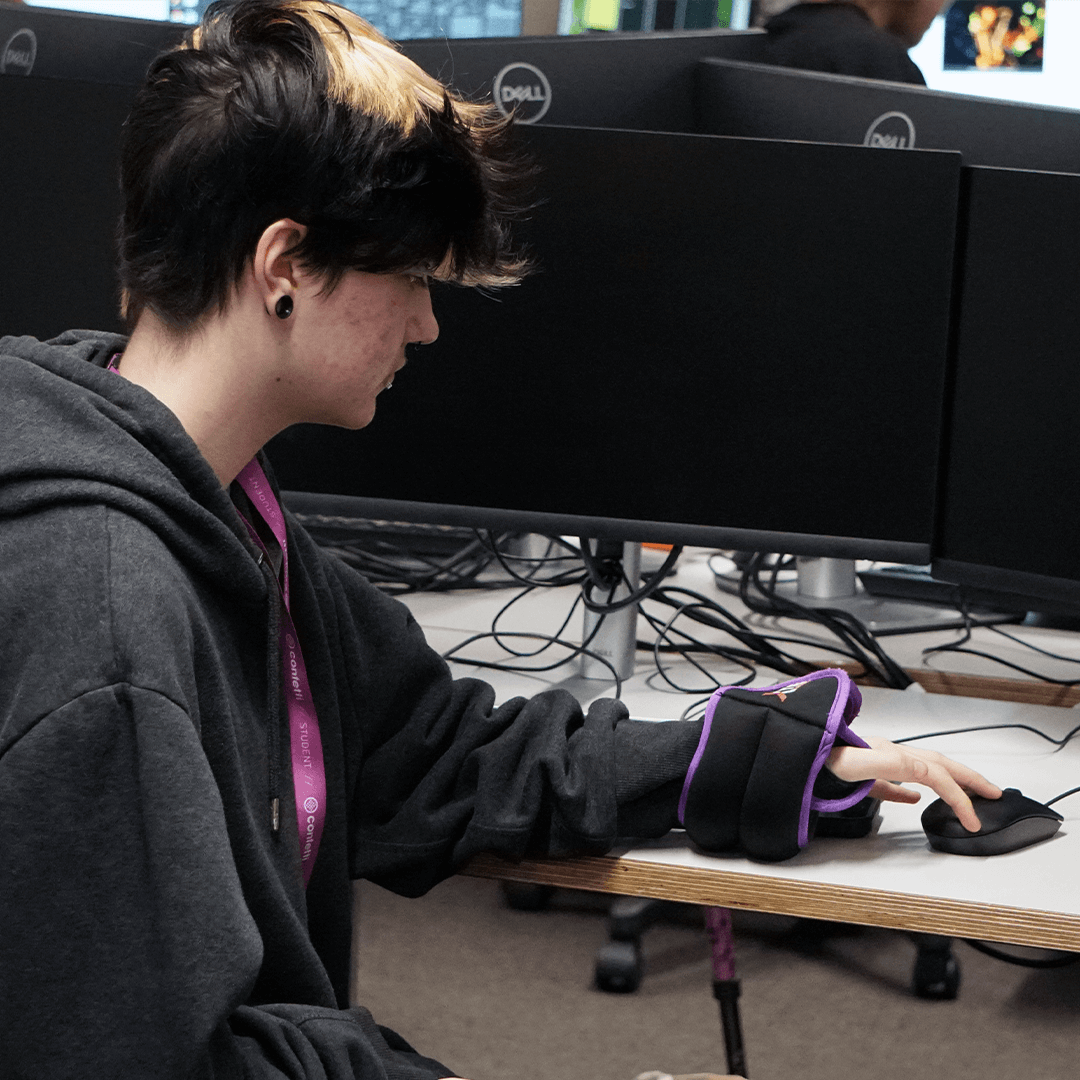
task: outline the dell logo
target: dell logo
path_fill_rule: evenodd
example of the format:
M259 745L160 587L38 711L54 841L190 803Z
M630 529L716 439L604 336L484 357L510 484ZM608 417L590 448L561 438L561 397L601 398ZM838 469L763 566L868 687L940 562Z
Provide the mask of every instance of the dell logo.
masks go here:
M29 75L34 65L37 51L37 43L35 33L27 27L15 32L7 41L0 56L0 74Z
M506 116L513 112L519 122L529 124L538 122L550 108L552 94L550 84L542 71L529 63L517 62L506 66L496 75L493 86L493 97L495 106Z
M897 149L912 149L915 145L915 127L909 116L902 112L892 111L879 116L870 126L863 140L863 145L874 148Z

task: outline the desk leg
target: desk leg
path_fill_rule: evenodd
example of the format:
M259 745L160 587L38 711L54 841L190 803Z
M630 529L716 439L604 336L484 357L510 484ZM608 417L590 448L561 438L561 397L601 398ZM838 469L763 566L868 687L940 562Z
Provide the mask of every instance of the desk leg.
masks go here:
M725 1044L728 1074L748 1077L739 1010L740 983L735 976L734 959L734 944L731 914L727 908L707 907L706 912L706 925L712 944L713 978L713 993L718 1002Z

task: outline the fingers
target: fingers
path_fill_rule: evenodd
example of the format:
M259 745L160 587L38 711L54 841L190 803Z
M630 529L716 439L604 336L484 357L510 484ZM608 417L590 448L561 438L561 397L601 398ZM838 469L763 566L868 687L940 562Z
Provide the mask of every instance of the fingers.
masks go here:
M898 745L879 739L870 739L870 749L854 747L835 747L829 759L829 769L841 779L852 781L866 779L889 782L878 797L900 802L913 802L918 800L902 794L898 784L915 783L931 788L951 807L963 826L970 831L978 831L980 824L967 792L990 798L1000 797L1001 790L977 772L934 751Z
M877 780L870 792L870 797L884 801L913 804L920 801L920 793L909 788L882 780Z
M930 787L951 807L965 829L974 833L982 827L972 805L970 798L946 766L936 763L927 763L925 779L917 781Z
M900 753L901 757L915 762L925 763L926 779L921 779L913 774L905 778L909 781L923 783L938 790L929 778L944 776L967 792L989 798L998 798L1002 790L976 771L933 750L888 744ZM917 770L921 767L914 763L911 767ZM898 779L891 775L888 779Z

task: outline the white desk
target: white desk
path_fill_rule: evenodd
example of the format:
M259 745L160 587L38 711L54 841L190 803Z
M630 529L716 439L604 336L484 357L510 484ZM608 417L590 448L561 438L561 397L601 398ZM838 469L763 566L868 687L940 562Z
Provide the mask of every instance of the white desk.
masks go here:
M995 858L967 858L932 852L922 832L918 815L932 796L926 793L920 806L885 804L877 832L862 840L815 840L794 859L771 866L734 856L708 857L693 850L681 833L605 857L528 861L516 865L484 856L468 868L473 875L796 915L1080 951L1080 794L1055 806L1066 818L1057 836L1042 844ZM864 706L855 730L892 738L976 724L1025 722L1059 737L1080 722L1080 709L906 691L864 688ZM1030 732L1000 731L946 737L923 743L966 762L1002 785L1016 787L1043 801L1080 783L1080 736L1060 752ZM506 599L505 593L466 593L412 596L406 600L436 648L446 650L469 634L485 631ZM584 702L611 693L612 684L579 679L575 667L534 675L491 672L458 665L456 673L486 678L502 698L560 685ZM693 698L670 691L655 675L651 658L641 652L637 672L622 690L633 717L676 718ZM556 631L573 597L568 590L545 590L530 597L505 622L503 629ZM896 639L893 653L907 666L919 662L918 651L925 642ZM1045 633L1043 638L1080 656L1080 636ZM684 583L706 593L711 587L692 565L682 574ZM490 643L476 643L467 655L508 658ZM566 633L571 639L580 635L581 619L576 614ZM784 678L763 670L762 685Z

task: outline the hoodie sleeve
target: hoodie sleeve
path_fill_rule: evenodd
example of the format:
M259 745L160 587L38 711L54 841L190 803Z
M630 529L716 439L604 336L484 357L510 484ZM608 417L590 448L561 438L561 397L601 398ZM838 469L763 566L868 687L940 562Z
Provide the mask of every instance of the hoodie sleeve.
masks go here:
M333 628L343 729L348 753L352 872L406 895L419 895L482 851L517 860L527 855L599 854L608 850L619 835L658 836L677 824L678 796L701 731L700 723L649 723L629 720L624 704L611 698L595 702L584 712L574 697L560 689L497 704L491 687L476 679L452 680L446 662L429 647L407 608L375 590L359 575L330 556L309 552L319 569L312 577L315 599Z
M293 1080L420 1080L449 1074L439 1063L418 1056L399 1037L378 1027L367 1012L291 1004L246 1006L264 951L232 861L219 794L190 717L159 693L113 684L87 693L42 718L0 755L0 925L0 1057L7 1075L48 1080L102 1076L153 1078L224 1077Z

